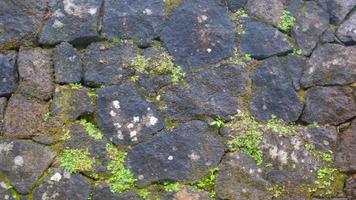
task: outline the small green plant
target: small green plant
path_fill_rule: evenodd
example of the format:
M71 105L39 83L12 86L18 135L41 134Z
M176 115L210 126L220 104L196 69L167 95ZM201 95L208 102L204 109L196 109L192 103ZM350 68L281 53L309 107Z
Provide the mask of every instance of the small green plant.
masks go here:
M84 126L89 136L90 136L96 140L100 140L104 137L103 136L101 132L98 128L96 128L94 124L91 123L84 119L81 119L80 122L81 125Z
M283 11L281 18L280 16L280 21L278 25L278 28L283 31L288 32L295 24L296 20L294 16L292 16L290 12L285 10L286 11Z
M302 55L302 50L298 48L293 48L292 55L298 56Z
M210 170L209 171L209 175L195 184L194 187L199 190L203 190L209 192L210 195L213 199L216 195L216 191L214 189L216 178L216 173L218 172L218 168L217 167Z
M180 186L179 182L164 182L163 184L163 188L165 192L176 192L180 190Z
M135 75L131 76L129 77L131 78L129 78L131 82L135 83L136 82L139 80L139 76Z
M327 152L318 151L315 146L314 144L308 144L308 143L304 145L304 148L310 152L311 152L313 156L319 160L321 160L328 163L332 163L333 161L333 152L330 150Z
M326 167L324 168L320 168L317 172L317 179L315 182L315 188L311 188L310 187L309 192L317 192L315 191L320 190L324 191L325 196L326 195L331 195L332 193L331 187L335 180L335 177L338 170L335 168L330 167Z
M69 84L71 88L71 89L76 90L78 90L82 88L82 85L79 83L71 83Z
M98 94L94 91L89 91L88 93L87 91L87 96L90 97L96 97L94 98L98 97Z
M113 38L112 39L103 41L104 46L108 46L106 47L110 46L119 45L124 43L124 41L119 38L115 37Z
M333 24L329 24L329 28L333 30L336 30L337 29L337 25Z
M48 113L45 113L43 117L43 121L46 121L44 122L48 121L49 117L50 119L51 112L46 112Z
M213 126L217 126L219 128L223 127L225 124L224 120L220 119L221 118L217 118L208 125Z
M76 149L64 149L60 154L60 166L64 168L67 171L71 173L76 173L82 171L90 171L92 168L94 164L94 159L90 157L90 153L86 150Z
M139 55L137 56L132 60L131 65L134 69L135 68L138 72L142 73L145 73L146 71L149 67L149 60L151 59L147 58L143 57L145 56Z
M248 15L246 11L247 10L241 9L238 10L233 14L235 18L239 19L239 18L243 17L247 17Z
M127 153L123 151L119 150L114 146L110 144L109 143L106 147L110 160L109 164L108 164L107 168L111 173L111 175L108 181L110 185L110 188L113 193L118 192L122 192L131 188L135 186L136 182L136 180L133 176L133 174L130 170L125 168L124 164Z
M228 59L228 62L231 63L241 65L243 65L251 61L252 59L252 58L251 54L245 54L241 55L238 51L236 51L233 56Z
M147 189L143 188L144 189L137 189L136 191L139 197L144 198L142 199L147 199L149 195L149 193Z
M322 160L326 162L331 163L333 162L333 158L332 153L334 153L330 150L329 152L324 152L321 154Z
M285 190L285 187L280 185L274 185L268 188L268 189L270 193L272 196L272 197L276 198L280 197L284 194Z
M308 126L306 127L311 128L320 128L320 125L316 122L311 123L313 124L308 124Z
M171 77L171 81L174 85L176 84L183 79L186 75L184 72L182 72L180 67L179 66L175 66L174 68L173 66Z
M286 124L282 119L278 119L274 114L273 116L272 114L271 119L269 119L267 123L267 127L273 131L274 132L286 135L286 134L290 134L296 131L297 127L295 125L291 124Z

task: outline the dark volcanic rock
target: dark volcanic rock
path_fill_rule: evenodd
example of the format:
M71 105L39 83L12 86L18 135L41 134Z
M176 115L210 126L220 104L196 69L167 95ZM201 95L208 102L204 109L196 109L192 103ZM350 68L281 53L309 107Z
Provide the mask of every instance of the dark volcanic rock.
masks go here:
M99 127L107 137L111 141L119 145L126 145L138 143L150 137L157 132L163 129L163 121L156 109L154 105L147 102L137 93L132 85L128 84L124 84L119 86L110 86L103 89L98 89L97 91L99 96L97 100L98 118L98 125Z
M343 21L346 16L353 8L356 4L356 0L348 0L344 1L336 0L326 0L327 9L330 15L330 22L333 24L338 24Z
M166 116L172 120L185 120L207 115L214 117L220 117L226 119L228 119L242 109L242 103L238 101L238 97L246 94L250 80L245 69L241 66L235 65L227 65L221 66L215 68L205 69L198 72L188 74L187 79L188 86L180 85L171 87L161 95L161 99L165 104L162 109L162 111Z
M233 12L243 8L245 5L247 1L248 0L223 0L224 4L227 5L228 9Z
M164 132L148 141L134 146L127 156L127 163L137 178L137 182L138 186L144 186L154 182L161 182L166 180L187 182L191 183L201 179L202 177L206 176L210 168L214 167L219 163L224 151L224 146L220 139L215 134L205 123L198 121L193 121L183 125L169 133L164 133Z
M320 127L318 128L307 128L302 134L303 137L309 144L313 144L317 150L321 151L326 152L331 149L335 149L336 147L337 136L337 132L335 127Z
M52 115L58 115L63 117L66 119L75 120L85 115L94 113L95 109L94 100L95 97L89 97L90 92L94 92L87 88L83 87L79 89L72 89L68 86L57 86L55 90L54 96L51 105L50 110Z
M350 119L356 115L356 103L353 95L352 94L352 89L348 87L341 87L335 86L333 87L314 87L308 90L306 96L306 105L301 119L306 122L311 123L316 122L320 124L329 124L336 125L346 121Z
M301 80L301 85L304 87L318 86L329 85L339 85L348 84L352 83L356 81L356 47L345 47L341 45L335 44L326 44L317 48L313 53L305 70Z
M5 135L11 136L15 136L24 138L30 137L36 135L40 135L45 127L45 123L43 119L48 111L48 105L32 98L26 97L20 94L15 94L10 98L5 114Z
M54 64L55 78L56 82L61 84L66 83L80 82L81 81L82 73L82 66L80 56L74 47L68 43L65 42L58 45L55 47L54 56Z
M284 10L284 6L283 1L279 0L249 0L247 4L247 8L249 15L258 18L267 23L277 26L280 21L280 19Z
M240 48L241 54L249 54L253 57L259 59L263 59L275 55L281 55L286 53L292 50L292 44L288 41L288 37L276 29L262 22L257 21L251 18L243 18L243 24L244 30L240 37Z
M42 100L47 100L52 96L52 92L54 88L53 79L53 72L52 51L50 50L38 48L31 49L27 49L21 48L19 52L18 65L19 74L20 78L19 88L22 93L38 98Z
M164 17L164 13L163 10L164 4L162 0L125 0L121 1L113 0L106 0L104 4L104 11L102 32L103 36L109 39L117 38L128 39L133 39L138 41L141 46L146 46L152 42L152 40L158 37L161 29Z
M1 81L0 88L0 97L6 96L10 96L15 90L17 85L17 71L15 66L16 60L16 52L12 51L9 52L5 54L0 54L0 83Z
M255 162L252 158L241 152L237 151L238 152L230 153L226 154L219 166L219 170L217 174L216 181L216 185L217 195L220 199L243 200L247 200L251 199L258 200L267 200L272 199L268 191L268 182L263 178L261 169L257 166Z
M49 148L23 141L15 140L0 140L0 172L8 179L15 190L22 194L27 194L35 184L37 180L49 166L55 156L55 154Z
M287 70L293 83L295 90L299 90L301 86L300 85L300 80L303 74L303 72L305 68L306 63L306 59L304 57L300 56L288 55L287 60Z
M120 193L115 193L111 192L109 186L106 184L101 184L97 186L96 186L95 190L94 188L92 199L95 200L140 200L139 196L133 191L128 191Z
M296 38L296 41L299 48L302 49L304 55L309 55L315 47L320 37L323 33L328 27L329 23L329 17L328 13L318 6L316 2L311 1L307 1L302 7L296 15L296 24L294 27L292 32L294 37Z
M3 131L4 123L5 108L7 104L7 99L5 97L1 97L3 98L0 98L0 132L1 134L4 130Z
M85 83L89 85L112 84L117 84L123 81L128 79L128 77L132 71L129 66L131 62L136 56L136 52L134 48L130 45L118 45L108 46L103 43L94 43L89 46L86 50L84 58L85 71L84 78Z
M354 174L353 176L349 177L346 181L345 187L344 190L346 194L346 197L349 199L355 199L356 197L356 175Z
M61 169L54 169L54 171L49 174L44 180L39 187L34 190L32 199L35 200L70 200L68 199L75 200L87 200L89 196L90 192L90 181L78 173L72 174Z
M337 30L336 34L339 39L343 42L347 44L355 44L356 42L356 10L354 13L349 16L347 20L340 24L339 28ZM355 3L356 5L356 0Z
M102 0L65 0L61 1L55 0L49 0L49 5L50 15L48 20L45 24L41 33L39 41L42 44L52 45L64 41L66 41L78 44L87 44L97 39L98 39L98 23L99 19L100 7L102 3Z
M356 153L355 155L356 149L356 119L354 119L350 127L345 131L341 134L340 134L337 146L336 157L336 163L342 171L347 172L356 172Z
M160 200L212 200L209 193L204 191L200 191L193 189L189 188L187 189L183 189L177 192L173 193L169 193L160 198Z
M12 194L10 190L10 187L8 186L7 185L5 182L0 179L0 199L9 200L14 200L16 199Z
M273 115L288 122L295 121L298 119L303 109L302 104L293 87L292 82L285 68L281 63L277 56L267 59L260 64L254 72L252 82L254 83L255 89L251 98L250 103L250 110L252 114L256 119L261 120L268 120Z
M40 30L42 21L46 10L46 0L15 0L9 1L0 1L0 49L11 49L16 48L20 46L26 46L35 43L36 37Z
M215 0L197 0L191 1L187 0L183 0L181 5L171 14L162 32L162 36L161 37L165 46L174 57L177 63L177 64L190 67L207 64L215 63L227 57L231 56L234 52L234 28L227 12L223 6L218 4Z

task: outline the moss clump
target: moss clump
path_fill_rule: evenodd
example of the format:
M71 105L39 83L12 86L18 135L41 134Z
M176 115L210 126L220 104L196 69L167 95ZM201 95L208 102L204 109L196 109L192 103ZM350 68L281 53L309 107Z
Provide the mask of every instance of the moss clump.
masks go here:
M147 189L143 188L144 189L137 189L136 192L138 196L144 199L147 199L150 193L149 192Z
M110 188L113 193L118 192L122 192L131 188L135 186L136 182L136 180L133 176L133 174L130 170L125 168L124 164L127 153L118 149L112 145L108 144L106 147L106 149L110 158L110 161L107 167L111 174L110 179L109 177L108 181L110 185Z
M176 192L180 190L180 186L179 182L164 182L163 185L163 190L166 192Z
M90 157L90 152L79 149L64 149L60 154L60 166L64 168L66 170L71 173L76 173L82 171L90 171L92 168L94 164L94 159Z
M96 91L91 91L87 92L87 94L88 97L93 97L94 98L98 97L98 93L97 95Z
M90 136L96 140L100 140L104 137L103 136L100 130L96 128L94 124L91 123L84 119L82 119L81 118L80 123L83 127L85 127L86 130L89 136Z
M79 83L71 83L69 84L71 89L74 90L78 90L82 89L83 86Z
M298 48L293 48L292 55L298 56L302 55L302 50Z
M290 12L285 10L286 11L283 11L281 18L280 16L280 21L278 25L278 28L283 31L286 32L287 32L295 25L296 21L295 17L291 15L291 13Z
M283 196L283 195L286 191L285 187L282 185L274 185L270 187L269 186L268 190L272 197L277 198Z
M251 54L245 54L241 55L238 51L236 51L233 56L228 59L227 60L228 64L229 63L240 65L244 65L253 60Z
M199 190L203 190L209 193L212 198L214 198L216 195L216 191L214 189L216 178L216 174L218 171L218 167L214 168L209 171L209 175L198 182L197 182L193 187Z
M216 118L215 120L208 124L211 126L217 126L219 128L223 127L225 125L225 121L219 118Z
M180 5L181 1L182 0L163 0L164 4L164 11L165 15L169 15L174 9Z
M285 123L282 119L278 119L275 115L273 115L270 117L272 118L267 121L267 127L274 132L286 135L286 134L290 134L295 132L297 130L297 126L296 126L293 124L289 124Z
M320 168L317 172L317 179L315 182L315 187L313 188L309 188L309 191L317 196L328 197L330 197L338 194L338 192L342 191L344 182L345 176L340 173L336 168L332 167L322 167L324 168Z

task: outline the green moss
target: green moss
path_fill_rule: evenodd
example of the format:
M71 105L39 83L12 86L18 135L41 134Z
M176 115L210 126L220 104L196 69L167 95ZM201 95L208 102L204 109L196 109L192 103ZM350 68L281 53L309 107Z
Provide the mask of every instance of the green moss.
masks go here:
M164 182L163 185L163 190L166 192L176 192L180 190L180 186L179 182Z
M274 114L273 116L272 114L271 119L268 120L266 126L267 124L267 128L268 128L274 132L277 133L287 135L285 134L290 134L295 132L297 129L297 127L293 124L289 124L285 123L282 119L278 119Z
M286 191L285 187L283 186L285 185L274 185L270 187L269 186L268 190L272 197L277 198L283 196Z
M49 117L50 119L51 112L47 112L47 114L46 112L42 118L44 119L42 120L46 122L47 120L48 122Z
M213 119L215 120L213 121L208 125L213 126L217 126L219 128L223 127L225 124L224 120L223 120L219 118L215 118L217 119Z
M181 82L181 78L182 79L187 75L183 72L182 72L181 68L178 66L174 66L172 69L171 80L172 84L176 85L180 80Z
M298 56L302 55L302 50L298 48L293 48L292 55Z
M248 16L247 11L243 9L241 9L237 10L237 11L233 13L233 16L237 19L238 19L242 17L247 17Z
M69 84L71 89L74 90L78 90L82 89L83 86L79 83L71 83Z
M342 191L344 182L345 176L340 173L336 168L332 167L322 167L324 168L320 168L317 172L317 179L315 182L315 187L313 188L309 188L309 192L313 193L315 196L330 197L335 195Z
M98 97L98 95L95 90L93 90L88 92L87 93L88 98L89 97L93 97L94 98Z
M60 166L62 167L69 172L74 173L76 173L82 171L90 171L92 168L94 164L94 159L90 157L90 152L79 149L64 149L60 154Z
M144 189L137 189L136 192L138 196L144 199L147 199L150 193L149 192L147 189L143 188Z
M130 75L129 80L134 83L138 81L139 80L139 76L135 75L132 76L131 77Z
M133 174L130 170L125 168L124 164L127 153L118 149L112 145L108 144L106 147L106 149L110 158L110 161L107 167L111 174L110 178L108 180L111 190L113 193L118 192L122 192L131 188L135 186L136 182L136 180L133 176Z
M102 44L107 47L113 46L115 45L119 45L124 43L124 41L119 38L115 37L113 38L112 39L103 41Z
M278 25L278 28L283 31L286 32L287 32L295 25L296 21L295 17L294 17L289 13L291 12L284 10L286 11L283 11L281 18L280 16L280 21Z
M177 123L174 122L169 119L170 118L164 117L164 121L163 119L165 126L169 129L173 129L177 127Z
M333 24L329 24L329 28L333 30L336 30L337 29L337 25Z
M246 64L251 61L253 60L250 54L245 54L241 55L237 50L232 57L231 57L227 60L228 62L233 64L242 65Z
M165 15L169 15L174 9L180 5L181 1L182 0L163 0L164 4L164 11Z
M297 95L300 101L304 104L305 103L305 99L306 91L302 89L301 88L298 92L297 90Z
M214 189L216 179L216 175L218 171L218 167L214 168L209 171L209 175L198 182L193 186L195 188L199 190L203 190L209 193L212 198L214 198L216 195L216 191Z
M141 55L136 56L133 60L132 59L131 65L134 69L141 73L146 73L146 72L148 69L150 64L149 63L149 59L148 59Z
M4 182L8 190L11 194L13 198L17 199L15 200L20 200L20 195L18 194L10 183L4 175L0 173L0 182Z
M100 130L96 128L97 127L93 124L84 119L81 119L80 122L81 125L84 126L89 136L90 136L96 140L100 140L104 137L103 136Z

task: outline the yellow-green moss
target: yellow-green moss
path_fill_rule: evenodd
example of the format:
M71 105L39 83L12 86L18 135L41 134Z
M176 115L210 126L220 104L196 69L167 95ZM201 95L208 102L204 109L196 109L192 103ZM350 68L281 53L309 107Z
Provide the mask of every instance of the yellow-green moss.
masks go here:
M180 5L181 1L182 0L163 0L164 4L164 12L166 16L170 14L171 14L172 11Z
M297 90L297 95L300 101L304 104L305 103L305 99L306 91L302 89L301 88L298 92Z
M67 171L73 173L75 173L83 171L90 171L95 163L94 158L92 158L90 154L87 150L77 149L64 149L60 154L60 166L66 170Z

